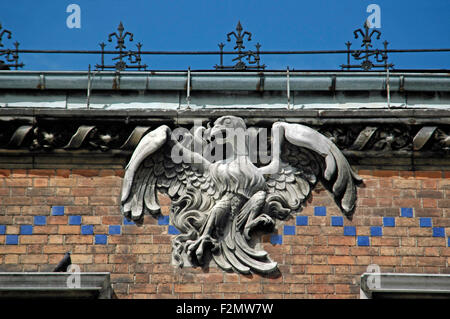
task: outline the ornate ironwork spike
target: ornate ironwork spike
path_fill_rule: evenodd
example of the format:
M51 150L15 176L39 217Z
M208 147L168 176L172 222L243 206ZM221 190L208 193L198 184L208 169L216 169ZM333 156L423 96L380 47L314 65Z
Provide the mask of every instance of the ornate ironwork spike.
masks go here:
M244 51L245 48L244 43L245 38L247 38L247 41L251 41L252 33L244 30L239 20L235 30L227 34L227 41L231 43L231 37L234 36L235 42L234 50L236 50L236 57L231 60L237 62L232 66L223 66L223 50L224 44L222 43L218 44L220 51L220 64L215 66L216 69L225 70L233 69L237 70L254 69L264 69L266 65L260 65L260 59L259 50L261 46L258 42L255 46L256 48L256 52L250 51ZM248 64L256 64L253 66L246 65L243 59L247 59Z
M23 63L19 63L19 54L18 50L20 43L16 41L13 43L14 49L7 49L4 51L0 53L0 56L5 56L5 61L0 60L0 70L11 70L9 69L14 68L17 70L25 65ZM3 27L0 22L0 47L4 47L4 44L2 42L3 37L6 33L7 35L7 39L11 39L12 35L11 31L8 30L3 28Z
M364 24L364 31L360 28L353 32L355 39L362 38L362 42L361 46L363 49L352 51L354 52L350 53L350 48L351 44L349 41L345 43L349 52L347 54L347 65L341 65L341 68L349 70L353 68L360 68L366 71L368 71L374 68L382 68L386 69L394 66L392 64L388 64L387 61L388 58L387 53L387 48L388 42L386 41L383 42L384 50L375 49L370 49L373 47L372 43L372 39L375 34L378 41L381 36L381 32L375 29L371 31L367 19ZM361 64L353 65L350 64L350 54L356 60L362 60ZM374 62L370 61L373 56ZM376 64L381 63L383 64Z
M347 53L347 65L350 65L350 52L351 44L353 44L349 41L348 40L345 44L347 47L347 51L350 51L348 52ZM349 66L348 68L347 66L347 70L350 70Z
M137 47L137 51L130 50L126 51L125 41L127 37L130 42L134 40L134 35L130 32L126 32L122 22L120 22L117 28L117 32L114 32L108 35L108 42L112 42L114 36L117 42L115 49L118 49L118 55L112 58L113 61L116 61L114 65L105 65L104 60L104 53L105 43L103 42L99 44L101 48L101 65L96 64L96 68L101 70L110 69L114 69L119 72L128 68L141 70L142 69L146 69L148 65L142 65L141 53L142 43L139 42L136 46ZM123 60L127 58L130 64L128 64Z
M1 29L0 36L0 47L1 47L5 46L2 43L2 39L4 34L8 34L8 39L11 39L12 35L10 31L6 29L3 29L2 31L2 25L0 22L0 31Z

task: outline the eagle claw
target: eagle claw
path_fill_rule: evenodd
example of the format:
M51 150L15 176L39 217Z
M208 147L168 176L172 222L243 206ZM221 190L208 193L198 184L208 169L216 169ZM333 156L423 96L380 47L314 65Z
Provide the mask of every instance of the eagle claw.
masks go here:
M251 238L249 234L251 230L252 230L257 226L261 224L264 226L274 226L275 224L274 220L268 215L266 214L261 214L261 215L254 219L250 221L248 221L244 229L244 237L248 240L252 239Z
M215 246L216 240L213 239L210 235L206 234L205 234L193 241L190 240L186 242L187 252L188 255L191 262L192 262L192 258L194 253L199 264L203 264L203 256L205 249L206 245L211 245Z

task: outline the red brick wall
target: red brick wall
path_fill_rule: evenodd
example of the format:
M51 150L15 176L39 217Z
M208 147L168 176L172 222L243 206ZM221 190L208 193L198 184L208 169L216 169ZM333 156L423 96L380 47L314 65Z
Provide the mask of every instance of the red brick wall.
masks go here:
M425 172L360 170L360 175L365 179L365 186L358 190L358 206L353 221L344 220L343 226L332 226L332 216L341 216L329 194L320 187L313 191L312 199L300 215L308 216L308 226L297 226L295 218L280 224L277 231L281 237L263 236L264 248L279 265L281 275L269 277L225 273L214 267L204 270L197 268L176 269L171 264L171 237L168 233L168 225L159 225L158 220L146 215L144 226L124 225L118 204L123 170L83 170L73 169L39 170L0 170L0 271L51 271L67 251L72 251L72 262L81 266L82 271L110 271L115 295L120 298L301 298L359 298L359 278L369 264L378 264L383 272L449 273L450 251L448 244L450 229L450 173L437 171ZM395 227L385 227L383 217L394 217ZM107 244L95 244L95 235L106 235ZM53 216L51 209L56 206L63 207L63 216ZM326 216L315 216L315 207L326 207ZM109 225L120 225L121 234L110 234ZM168 214L169 199L161 197L164 214ZM344 226L354 226L355 235L345 235ZM46 216L44 225L36 225L35 216ZM93 225L93 234L82 234L85 225ZM413 212L413 217L401 217L402 208ZM380 226L382 237L371 233L373 226ZM295 234L284 233L284 226L294 226ZM73 224L72 216L81 216L81 225ZM368 239L370 246L360 246L364 239ZM282 244L273 244L276 239L281 239Z

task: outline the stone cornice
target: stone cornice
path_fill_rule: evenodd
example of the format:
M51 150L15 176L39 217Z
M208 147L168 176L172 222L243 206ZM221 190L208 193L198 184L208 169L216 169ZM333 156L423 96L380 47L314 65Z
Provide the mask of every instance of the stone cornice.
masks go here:
M248 126L265 127L270 128L273 122L280 121L304 124L312 127L331 139L344 153L351 163L363 167L395 167L409 169L443 168L450 166L450 110L423 109L327 110L244 109L184 110L67 110L26 108L22 109L8 108L0 110L0 162L14 164L15 159L29 157L34 165L47 158L49 166L54 156L62 161L61 165L69 165L79 163L89 163L89 159L99 159L98 165L122 167L140 139L146 132L165 123L171 127L181 126L192 127L195 120L205 123L226 114L230 114L244 118Z

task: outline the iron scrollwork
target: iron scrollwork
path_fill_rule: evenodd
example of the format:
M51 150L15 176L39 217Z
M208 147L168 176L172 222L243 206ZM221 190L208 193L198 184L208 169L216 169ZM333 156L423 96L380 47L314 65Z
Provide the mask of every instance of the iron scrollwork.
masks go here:
M381 49L372 50L372 38L375 34L378 41L381 36L381 32L375 29L371 30L371 29L367 20L364 24L364 31L360 28L354 31L354 36L356 40L360 35L362 39L361 47L365 49L355 50L351 53L351 42L346 42L347 52L347 64L341 65L341 68L348 70L358 68L363 70L368 71L374 68L383 68L386 70L393 67L394 65L388 62L387 47L390 42L384 41L383 43L384 49L380 50ZM363 60L360 64L356 64L352 65L350 62L350 55L357 61ZM374 61L371 61L370 57L374 57Z
M0 57L3 56L5 60L0 60L0 70L9 70L12 68L18 69L23 67L24 65L23 63L19 63L19 56L18 52L20 43L16 41L13 43L14 49L7 49L0 52ZM4 29L0 22L0 48L4 48L4 44L2 42L3 36L7 35L6 38L11 40L12 36L12 32L10 30Z
M118 50L119 55L112 58L112 61L116 61L114 65L105 65L105 55L104 51L106 44L103 42L98 45L101 47L101 64L96 64L96 68L99 70L111 69L115 69L117 71L122 71L128 69L146 70L147 66L146 64L141 64L142 61L141 54L142 43L137 43L136 45L137 51L127 50L126 49L125 41L128 35L128 41L132 43L134 35L127 31L126 33L122 22L120 22L116 32L109 34L108 38L108 42L112 42L113 37L115 37L117 41L117 45L114 48ZM128 63L127 63L125 59L128 59Z
M237 57L236 57L231 60L237 62L232 66L223 66L223 49L226 44L220 43L218 44L220 51L220 65L215 65L215 69L220 70L245 70L249 69L260 70L264 70L266 66L260 64L260 52L261 44L258 43L255 45L256 51L249 50L245 51L244 41L247 36L247 41L251 41L252 34L247 31L242 31L244 30L239 20L236 27L236 31L229 32L227 35L227 41L230 42L231 40L231 36L234 36L235 42L234 50L236 50ZM246 59L249 65L248 65L242 60Z

